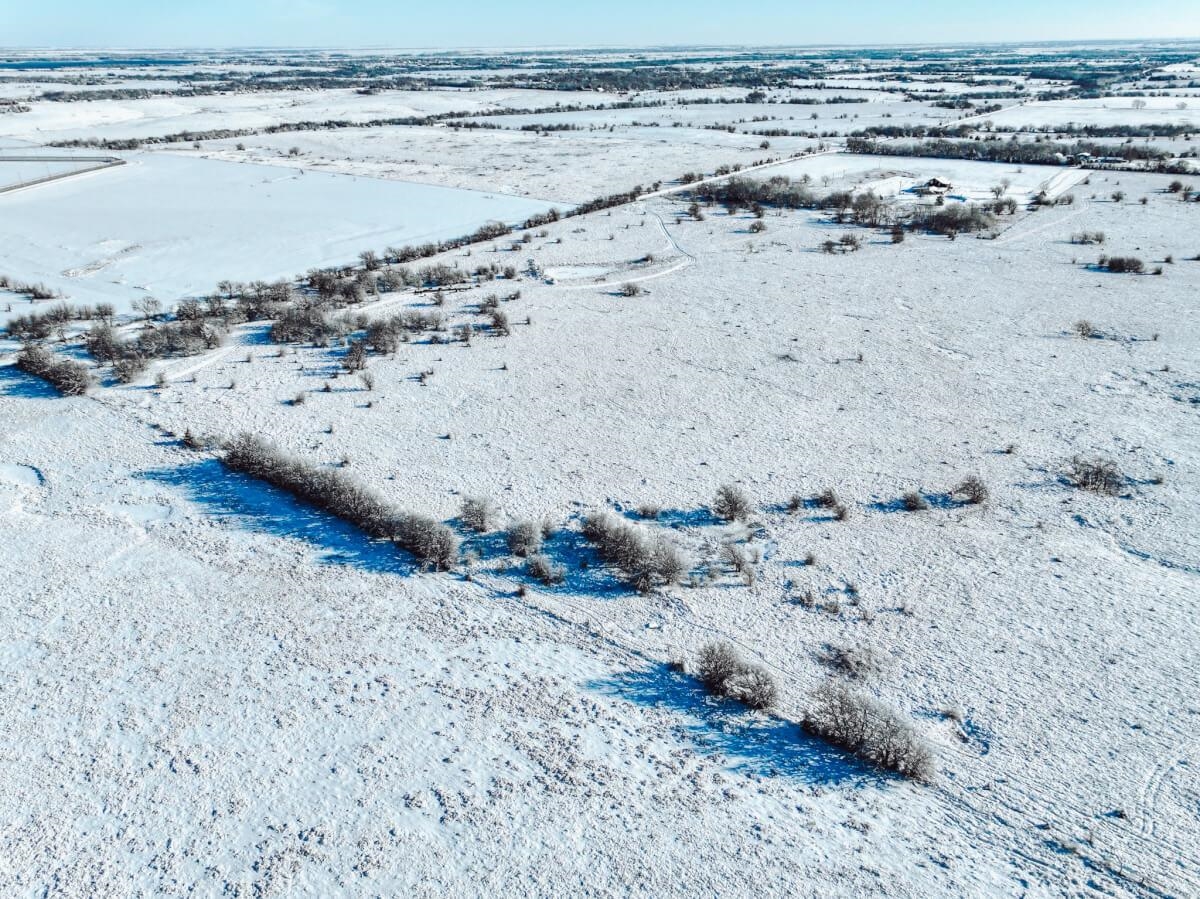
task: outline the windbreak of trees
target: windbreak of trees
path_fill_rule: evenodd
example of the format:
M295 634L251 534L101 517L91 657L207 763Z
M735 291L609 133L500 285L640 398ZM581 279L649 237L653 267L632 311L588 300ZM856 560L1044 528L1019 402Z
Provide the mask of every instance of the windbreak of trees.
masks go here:
M1047 142L949 140L941 139L907 142L882 142L866 138L851 137L847 141L847 151L859 154L960 159L1021 164L1062 164L1062 157L1070 157L1085 153L1097 158L1106 157L1155 162L1157 171L1172 171L1183 164L1168 163L1170 153L1162 148L1135 144L1101 145L1090 142L1059 143Z

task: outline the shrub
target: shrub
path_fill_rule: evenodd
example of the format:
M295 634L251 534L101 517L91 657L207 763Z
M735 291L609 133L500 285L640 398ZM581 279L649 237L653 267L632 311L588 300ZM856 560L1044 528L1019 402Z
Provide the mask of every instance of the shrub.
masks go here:
M48 382L64 395L71 396L85 394L92 384L92 379L87 367L73 360L58 358L52 352L41 346L33 344L26 344L17 356L16 365L20 370L40 378Z
M146 360L139 355L128 355L117 360L113 366L114 375L117 381L123 384L130 383L137 379L145 370L147 366Z
M549 586L562 583L565 578L565 568L561 565L553 563L547 556L540 554L534 554L528 558L526 565L526 572L532 577Z
M755 710L767 710L775 706L778 700L779 692L775 679L771 674L761 667L746 665L725 683L726 696L742 703Z
M831 488L827 488L815 497L815 503L818 507L825 508L834 508L840 505L840 501L835 491Z
M919 511L928 510L929 505L919 491L908 491L903 494L902 501L903 508L908 511Z
M1072 234L1071 239L1071 243L1081 245L1104 244L1106 237L1103 231L1082 231Z
M953 236L959 233L967 233L986 230L994 225L995 220L991 214L977 205L959 205L936 207L918 207L915 213L914 223L930 232Z
M365 342L360 340L354 340L350 344L349 348L342 360L342 365L347 372L359 372L366 368L367 360L367 350Z
M1145 265L1143 261L1136 257L1109 257L1105 265L1109 272L1118 273L1143 273L1145 270Z
M865 644L849 647L835 647L828 650L824 659L827 664L850 679L857 681L868 681L881 674L885 666L885 658L873 647Z
M620 287L620 295L627 297L635 297L640 295L642 291L641 287L637 283L627 282Z
M721 693L725 684L740 668L743 662L731 644L723 642L708 643L699 650L697 661L697 674L701 682L710 692Z
M773 676L764 668L744 662L732 645L726 642L713 642L702 647L697 656L697 676L708 691L716 695L736 700L756 710L765 710L774 706L778 699L778 688Z
M989 497L989 491L982 479L975 475L969 475L952 490L951 494L955 497L961 497L963 502L974 505L986 503Z
M126 346L109 323L103 320L93 325L85 337L84 342L88 353L99 362L106 363L112 363L122 356L126 350Z
M751 233L762 233L766 231L766 224L760 220L756 220L749 225L748 230Z
M327 316L323 307L313 303L306 303L285 310L272 324L268 337L274 343L311 343L317 345L326 345L335 338L341 336L342 329Z
M622 571L627 577L631 585L640 592L646 592L657 583L676 583L687 570L687 563L677 547L663 536L606 511L598 511L587 515L583 525L583 536L596 547L602 558Z
M652 503L644 503L637 508L637 513L640 518L651 520L658 519L661 514L661 508L658 504Z
M498 513L496 506L489 497L465 497L462 503L460 517L465 526L479 533L485 533L493 529Z
M753 508L750 500L746 493L735 485L725 484L719 488L712 505L712 512L717 516L729 521L745 519L751 514Z
M1080 338L1089 339L1097 335L1095 327L1088 320L1079 320L1073 326L1074 331Z
M410 513L402 513L393 517L390 522L390 537L394 542L414 555L426 565L439 570L448 570L457 562L459 554L459 540L449 527L429 517Z
M722 546L720 556L722 561L738 573L744 574L749 570L751 563L749 557L735 544L729 543Z
M805 730L849 751L867 763L921 782L931 782L935 773L933 751L908 721L878 700L859 693L836 681L829 681L815 691L812 704L802 721Z
M1082 489L1109 495L1118 495L1124 483L1124 476L1114 461L1098 458L1089 459L1076 455L1071 461L1068 476L1074 485Z
M538 553L542 547L543 539L542 528L533 521L526 520L512 524L506 534L506 541L509 551L515 555L525 557Z

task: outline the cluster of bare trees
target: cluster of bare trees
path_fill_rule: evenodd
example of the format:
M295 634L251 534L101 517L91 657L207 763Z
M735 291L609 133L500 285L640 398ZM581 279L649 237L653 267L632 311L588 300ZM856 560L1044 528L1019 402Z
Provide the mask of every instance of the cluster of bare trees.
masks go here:
M73 321L111 320L115 312L111 304L103 303L92 306L83 305L73 306L66 303L57 303L42 312L32 312L12 317L5 326L6 333L12 338L22 340L44 340L56 332L61 333L65 326Z
M0 274L0 289L26 296L33 300L48 300L64 296L61 291L51 288L40 282L34 283L29 283L18 280L6 275Z
M653 531L606 510L592 512L585 518L582 531L585 538L595 546L602 559L618 568L625 576L630 585L640 592L647 592L657 584L678 583L690 566L679 548L664 535Z

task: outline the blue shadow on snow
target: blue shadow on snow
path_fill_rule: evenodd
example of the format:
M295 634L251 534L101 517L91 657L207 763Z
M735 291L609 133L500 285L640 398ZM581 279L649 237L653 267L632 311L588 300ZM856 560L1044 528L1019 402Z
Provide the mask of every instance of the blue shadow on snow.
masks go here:
M388 542L374 540L358 529L257 480L229 471L219 461L211 459L173 468L141 472L140 477L181 490L215 516L264 533L301 540L319 550L323 564L349 565L373 572L407 575L417 570L417 566L404 552Z
M676 672L661 663L588 683L589 689L643 706L668 708L687 719L682 728L700 753L725 756L730 770L754 775L787 777L816 785L838 785L881 781L883 777L837 749L804 733L797 723L773 716L751 713L738 703L711 697L695 679Z

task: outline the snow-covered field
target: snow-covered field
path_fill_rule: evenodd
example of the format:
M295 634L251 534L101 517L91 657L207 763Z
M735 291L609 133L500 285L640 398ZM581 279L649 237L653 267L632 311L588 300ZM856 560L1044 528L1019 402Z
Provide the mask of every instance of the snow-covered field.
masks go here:
M359 122L377 119L415 117L440 113L505 108L541 108L557 104L604 102L605 98L592 93L516 90L385 91L371 96L341 89L316 91L285 91L212 96L171 96L132 100L99 100L66 102L34 101L32 110L0 122L6 135L44 143L87 138L114 139L158 137L188 131L199 132L214 129L262 128L283 123L337 119Z
M734 125L746 130L783 129L789 130L846 133L876 125L899 125L936 124L962 117L963 111L939 108L927 103L909 102L898 96L884 95L883 99L869 102L807 104L765 103L708 104L626 109L612 109L520 115L488 116L486 121L491 124L511 128L564 125L582 128L603 128L655 123L662 127L672 127L676 121L687 127Z
M170 151L235 161L252 161L275 165L436 184L472 190L497 190L507 194L538 197L570 205L641 184L674 178L688 171L710 172L721 165L752 162L769 154L761 149L762 137L709 129L624 128L617 132L556 132L545 135L516 131L383 127L255 136L233 140L204 142L200 150L174 144ZM819 140L786 137L770 139L770 154L787 155L815 148ZM288 156L293 146L302 150L299 156Z
M266 322L237 323L217 349L155 362L127 385L90 360L99 382L86 397L64 398L12 365L15 342L0 341L0 896L433 896L1188 897L1200 895L1200 668L1200 614L1200 318L1199 205L1168 191L1172 176L829 152L750 173L810 178L814 190L869 189L891 200L934 175L952 181L951 201L986 201L997 184L1022 205L982 239L849 228L814 210L690 214L687 195L661 195L530 230L528 243L487 242L429 259L467 269L492 263L521 273L436 297L410 290L374 295L344 311L371 319L409 311L444 315L446 328L368 358L367 378L343 371L346 346L273 345ZM613 133L381 128L250 137L125 154L126 166L0 195L0 273L61 288L77 303L208 293L220 280L286 277L369 250L451 236L636 184L768 155L744 134L620 124ZM398 507L450 522L464 538L464 560L450 572L419 571L411 557L183 445L182 435L226 437L259 433L312 464L338 466ZM867 768L799 728L814 688L834 675L836 650L866 647L877 661L857 685L910 719L937 754L933 783L914 784ZM662 509L652 527L686 551L691 577L639 595L583 543L581 516L602 506L630 516L647 503ZM776 677L782 693L775 715L713 698L673 665L712 639L728 640ZM532 579L498 533L470 534L458 518L463 497L485 495L500 507L499 526L526 519L554 524L545 552L566 574L556 587ZM1120 496L1081 491L1065 476L1074 455L1109 457L1122 471ZM747 523L720 522L709 510L723 483L738 483L755 505ZM1143 258L1146 275L1109 274L1092 265L1102 253ZM990 489L986 504L964 505L949 491L971 473ZM822 242L853 232L866 240L857 253L821 253ZM850 509L840 522L810 499L832 487ZM511 327L502 335L481 311L493 293ZM1023 203L1041 191L1076 201L1029 212ZM753 577L722 561L725 544L745 552ZM51 348L87 362L82 348L53 334ZM125 135L119 126L80 123L77 133ZM907 512L901 497L916 489L930 508ZM12 314L48 308L9 294ZM1071 243L1079 231L1104 232L1101 245ZM772 138L771 155L812 148Z
M1110 97L1097 99L1080 99L1031 102L989 114L988 119L998 126L1045 128L1073 124L1079 126L1125 126L1186 125L1200 128L1200 101L1179 97Z
M520 197L253 164L240 164L160 153L133 153L124 166L0 195L0 242L5 246L0 271L62 290L75 302L108 301L125 310L139 297L150 295L166 302L211 291L220 279L267 280L294 276L314 267L354 262L361 251L468 235L487 221L517 222L552 207L550 203Z

